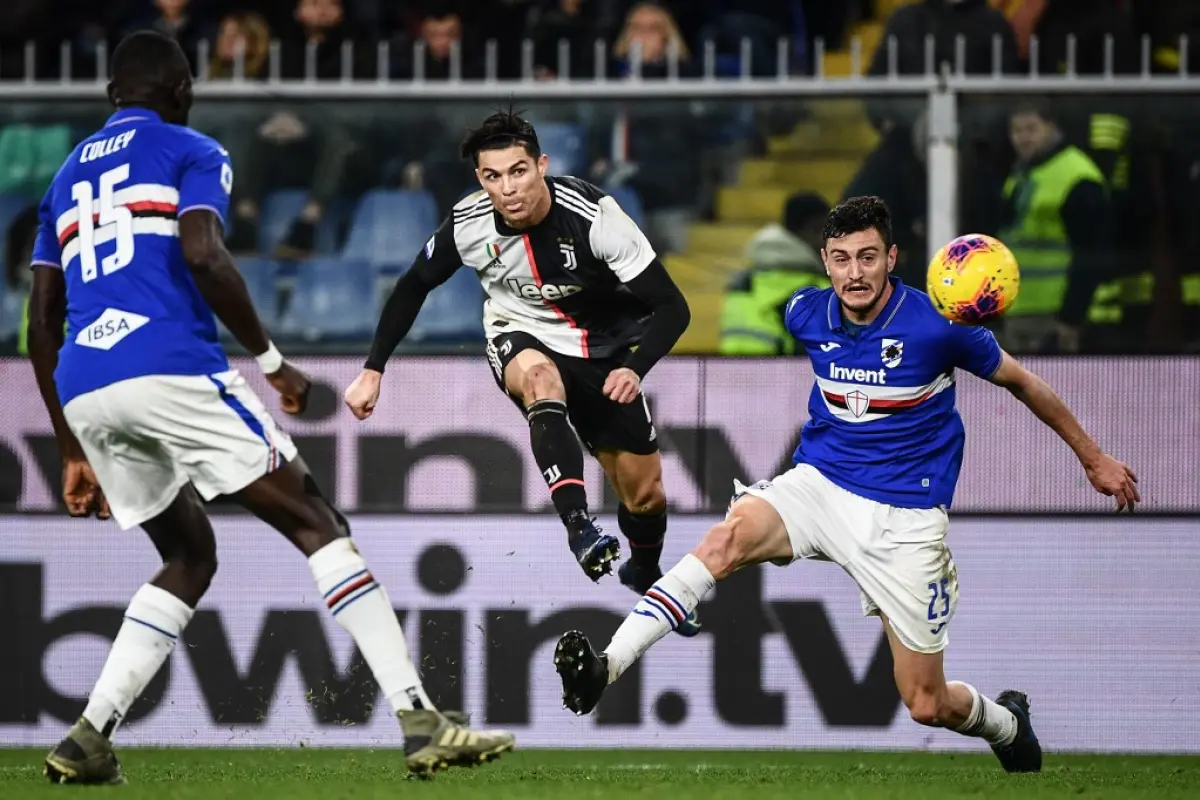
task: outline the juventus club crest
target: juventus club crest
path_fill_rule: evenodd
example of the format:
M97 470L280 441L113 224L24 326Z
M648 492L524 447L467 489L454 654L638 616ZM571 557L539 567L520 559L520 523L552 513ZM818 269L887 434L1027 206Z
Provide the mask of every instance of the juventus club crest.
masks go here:
M573 243L560 241L559 248L564 260L563 267L568 271L574 271L578 265Z
M899 340L886 338L882 340L882 350L881 355L883 363L886 368L896 368L901 364L903 351L903 342Z

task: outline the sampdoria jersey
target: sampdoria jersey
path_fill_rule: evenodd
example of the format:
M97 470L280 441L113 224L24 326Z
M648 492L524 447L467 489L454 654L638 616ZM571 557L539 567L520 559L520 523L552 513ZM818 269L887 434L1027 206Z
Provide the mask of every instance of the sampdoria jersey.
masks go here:
M207 209L224 219L234 178L228 155L215 141L187 128L163 122L154 112L141 109L123 109L114 114L103 128L76 147L53 180L40 207L40 223L33 258L34 268L62 268L67 285L67 330L54 378L63 405L76 396L122 380L148 375L206 375L228 370L227 358L219 342L213 314L195 284L183 257L178 237L178 217L190 210Z
M414 267L430 284L441 284L463 264L477 273L485 291L484 325L488 339L510 331L528 332L557 353L578 357L608 358L623 352L639 340L651 308L635 297L623 284L640 275L654 260L656 253L638 226L624 213L613 198L589 183L569 177L546 178L552 197L550 213L542 222L525 230L508 227L483 190L460 201L420 252Z
M898 507L925 508L950 505L963 458L965 431L955 405L955 369L962 369L986 379L1000 366L1002 352L993 335L986 328L955 325L938 314L927 296L892 277L893 293L873 324L853 330L845 322L834 290L800 289L787 306L785 325L807 350L816 376L809 403L809 420L803 428L793 462L811 464L834 483L862 497Z

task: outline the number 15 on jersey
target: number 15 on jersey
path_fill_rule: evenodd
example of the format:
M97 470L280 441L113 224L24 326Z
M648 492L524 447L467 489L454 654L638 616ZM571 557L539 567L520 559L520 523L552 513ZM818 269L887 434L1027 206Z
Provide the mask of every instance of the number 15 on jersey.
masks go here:
M129 209L115 202L115 187L129 179L130 169L127 162L103 173L98 178L98 198L90 181L80 181L72 185L72 196L78 211L78 235L81 275L84 282L89 282L97 277L97 263L96 246L115 239L115 252L100 260L99 267L105 276L130 264L134 254L133 216Z

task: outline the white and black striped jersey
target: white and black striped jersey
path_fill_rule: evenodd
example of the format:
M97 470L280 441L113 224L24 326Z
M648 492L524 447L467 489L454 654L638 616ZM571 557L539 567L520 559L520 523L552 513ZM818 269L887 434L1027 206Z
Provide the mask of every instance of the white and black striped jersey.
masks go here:
M476 272L486 292L484 323L488 339L513 330L531 334L553 350L568 356L606 358L625 352L640 339L652 308L624 286L648 268L657 256L644 234L612 197L587 182L572 177L548 177L552 201L548 216L535 226L516 230L507 225L482 189L459 202L425 246L413 267L432 285L440 284L463 265Z

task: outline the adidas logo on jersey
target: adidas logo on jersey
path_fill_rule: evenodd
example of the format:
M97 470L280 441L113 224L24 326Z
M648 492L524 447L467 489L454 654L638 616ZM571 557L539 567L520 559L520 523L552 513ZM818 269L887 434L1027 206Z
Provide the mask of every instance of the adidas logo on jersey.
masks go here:
M839 367L836 363L831 363L830 368L830 378L839 381L882 385L886 385L886 369L872 370Z
M511 277L506 281L512 292L523 299L533 302L556 301L582 291L583 287L579 285L536 284L519 280Z

